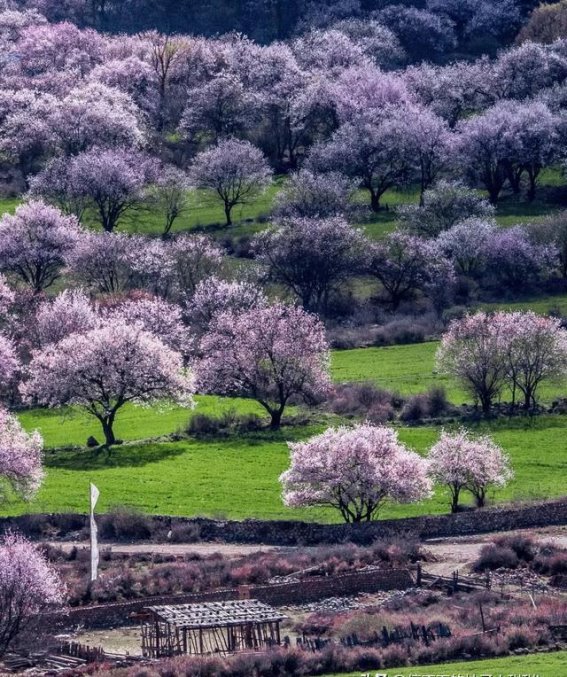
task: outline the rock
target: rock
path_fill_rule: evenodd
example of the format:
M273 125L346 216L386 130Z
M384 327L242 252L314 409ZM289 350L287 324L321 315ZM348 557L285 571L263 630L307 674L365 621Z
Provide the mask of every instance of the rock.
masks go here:
M88 448L92 448L100 446L100 445L98 441L94 436L90 436L87 440L87 444L86 442Z

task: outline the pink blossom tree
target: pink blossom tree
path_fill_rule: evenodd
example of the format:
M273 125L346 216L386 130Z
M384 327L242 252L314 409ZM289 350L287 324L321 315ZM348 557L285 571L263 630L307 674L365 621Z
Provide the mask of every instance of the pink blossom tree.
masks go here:
M93 30L81 30L71 23L66 21L59 23L49 23L30 25L23 30L17 45L17 49L20 55L20 67L24 73L35 77L55 71L71 71L78 80L84 78L96 64L102 62L104 55L104 37Z
M224 395L249 397L258 401L270 415L272 429L279 429L286 404L293 397L312 402L324 395L330 386L329 371L329 354L323 326L316 317L298 308L281 304L257 308L238 313L226 312L216 317L209 330L201 340L200 351L203 356L196 367L198 388L202 391Z
M29 367L29 379L21 385L21 391L26 401L51 407L68 406L79 406L101 423L107 446L115 444L114 423L119 410L129 402L145 405L169 399L186 406L192 406L193 379L189 371L184 369L181 355L167 347L161 340L136 325L132 326L117 322L85 333L70 335L58 343L35 353Z
M429 11L412 6L406 6L400 3L388 6L375 14L376 19L393 32L412 61L417 62L438 58L455 47L456 37L451 22Z
M64 265L74 249L81 234L76 218L63 215L59 210L40 201L33 200L18 207L14 215L6 214L0 219L0 269L17 277L36 292L40 292L54 283L58 278Z
M385 107L393 105L402 105L415 103L415 97L401 77L394 73L385 73L373 65L367 63L365 66L349 69L340 74L336 81L332 83L330 92L338 120L342 124L349 122L356 122L363 112L365 116L380 115Z
M537 405L537 392L542 384L547 381L562 381L567 374L567 333L559 319L541 316L531 311L526 312L496 313L493 317L493 322L505 324L507 341L505 351L507 372L513 396L519 391L524 398L523 407L527 410Z
M419 290L427 295L437 287L439 283L447 289L452 286L454 274L452 267L448 267L435 244L429 241L402 231L396 231L388 236L383 242L368 244L366 255L367 272L379 281L388 303L392 310L396 310L404 300L411 299Z
M247 141L241 141L234 139L227 139L219 142L216 146L204 151L197 156L191 169L190 176L193 185L216 194L223 204L227 227L232 224L232 209L238 205L244 205L266 189L271 182L272 174L268 164L260 150Z
M143 128L141 112L128 95L115 88L109 87L98 82L89 82L69 92L54 109L48 121L52 140L56 148L67 155L77 154L93 147L110 149L118 147L139 148L145 143L145 132Z
M182 235L169 242L169 250L172 261L175 283L178 293L186 297L192 296L195 292L197 285L203 280L220 272L223 265L224 252L214 240L204 235Z
M160 99L158 85L158 79L151 66L143 56L131 53L127 55L120 54L113 58L114 54L109 49L105 62L95 67L88 78L93 82L98 82L114 90L118 90L127 95L135 103L139 110L130 105L126 105L126 112L130 111L134 114L136 126L131 132L140 132L144 135L145 129L141 121L145 119L156 128L159 124L160 112ZM136 137L130 136L130 140ZM135 143L139 142L136 138Z
M552 245L540 244L532 241L527 230L521 226L514 226L504 229L496 229L490 239L486 253L487 272L497 289L503 287L515 290L523 290L529 284L548 277L558 256L556 248Z
M332 28L348 36L350 40L360 47L365 55L371 59L374 64L387 70L394 68L404 63L406 55L399 41L394 33L376 19L348 18L333 24Z
M186 173L172 166L161 168L154 184L146 192L146 200L149 206L163 217L163 238L168 237L176 220L188 211L190 186L188 177Z
M323 312L327 310L331 294L343 286L363 264L366 241L362 233L340 217L324 219L290 219L278 228L263 232L256 239L254 244L260 261L265 265L269 279L283 285L298 297L305 309Z
M298 62L302 68L308 71L318 71L335 77L343 71L351 67L362 66L370 61L361 46L356 44L350 37L343 32L331 29L329 30L313 30L298 38L293 44L293 50Z
M387 106L380 113L366 116L361 114L357 120L341 125L329 141L315 145L310 152L309 161L310 168L319 171L339 171L357 181L370 194L370 206L373 211L379 211L381 198L387 190L401 183L410 176L414 158L410 149L400 143L408 132L409 122L406 108L402 106Z
M507 133L510 123L509 115L500 108L494 108L481 115L474 116L459 123L458 128L458 134L455 145L456 157L464 173L473 182L480 182L487 191L491 203L496 205L507 179L506 158L508 149L507 138Z
M155 336L171 349L183 355L187 354L191 343L187 328L182 322L182 312L180 307L161 298L150 296L146 294L139 294L133 298L118 299L116 303L105 309L102 314L102 320L106 323L121 323L131 326L137 326Z
M94 328L98 323L98 317L95 309L89 297L81 290L74 290L66 289L53 299L44 301L38 309L35 320L38 344L42 347L56 343L71 334L88 331Z
M0 656L4 655L19 635L38 614L61 606L64 602L65 589L54 569L32 544L19 535L9 533L0 538Z
M416 453L407 449L398 439L398 433L392 428L363 424L350 428L344 427L332 428L305 442L289 443L291 454L291 467L280 476L285 504L291 507L327 506L339 511L345 522L360 522L375 519L386 502L411 503L430 497L432 484L428 478L426 461Z
M171 254L171 248L168 242L160 239L137 235L132 235L130 239L131 250L128 257L128 264L132 274L130 285L134 288L145 290L151 294L167 298L172 294L175 281L174 260Z
M290 175L276 198L274 213L277 218L309 218L313 219L331 217L344 216L349 210L349 203L356 190L356 184L350 179L342 174L333 172L321 174L312 172L307 169L303 169Z
M92 148L65 161L56 161L56 169L48 168L34 181L33 189L36 194L44 195L63 207L67 205L81 205L82 209L89 207L95 212L102 227L107 232L114 231L126 214L143 203L146 189L157 179L159 166L156 160L138 152L120 148L109 150Z
M463 429L453 434L443 431L437 443L431 448L428 458L430 475L435 482L447 486L450 492L452 513L459 510L459 500L462 490L469 490L475 498L478 508L485 505L487 489L491 486L504 487L513 476L507 456L499 446L488 436L473 437L467 430Z
M261 307L267 306L267 300L261 289L251 282L241 280L227 281L214 276L199 281L194 293L186 303L184 314L191 328L191 332L201 335L207 331L215 317L225 312L238 313Z
M0 391L4 391L4 394L14 382L19 374L20 368L20 361L17 354L14 340L0 333Z
M239 77L232 73L222 73L202 84L198 85L187 92L187 104L180 123L179 129L182 135L189 140L203 137L213 143L217 143L221 139L244 134L247 129L251 128L254 122L258 122L258 101L244 85Z
M493 222L477 218L467 218L441 233L436 241L438 247L454 264L460 274L472 277L479 277L485 269L490 252L490 247L497 227Z
M397 211L401 227L416 235L429 238L436 237L441 233L459 223L471 218L491 219L495 213L494 207L476 192L460 183L441 180L423 193L423 198L420 204L410 204L402 205Z
M44 476L42 465L43 440L38 432L28 434L22 427L17 418L4 409L0 407L0 497L5 499L8 488L25 499L32 498L40 487Z
M494 401L501 393L506 383L507 374L506 349L508 340L505 323L495 321L492 316L484 312L479 312L451 322L447 331L443 336L437 354L437 365L441 371L454 377L480 404L484 415L489 414Z
M68 259L70 271L77 280L88 288L98 293L113 294L125 291L129 286L132 276L131 262L132 244L132 238L126 234L102 232L103 233L85 232L80 237L75 248Z
M417 97L417 101L439 116L445 119L453 129L458 121L482 110L493 102L493 93L490 88L493 83L492 63L485 59L479 59L475 61L460 61L447 65L439 66L424 62L419 65L411 66L405 70L402 77L411 95Z

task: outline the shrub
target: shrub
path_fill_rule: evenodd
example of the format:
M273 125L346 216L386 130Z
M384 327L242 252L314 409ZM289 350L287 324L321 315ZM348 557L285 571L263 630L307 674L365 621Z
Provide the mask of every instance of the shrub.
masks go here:
M260 430L264 427L261 417L256 414L237 414L235 410L227 410L219 416L204 414L195 414L191 416L187 425L186 430L187 434L195 436L223 436L235 432L252 432Z
M479 557L473 565L473 569L479 572L489 570L494 570L502 568L516 569L519 563L518 556L512 548L492 543L482 547Z
M531 537L515 534L510 536L502 536L495 539L496 546L508 548L514 551L518 559L523 562L531 562L536 555L537 546Z
M193 543L201 540L201 529L199 525L194 523L187 523L185 524L181 523L173 526L171 530L170 540L174 543Z
M431 417L437 417L447 413L449 406L445 389L442 387L431 387L425 395L427 403L428 415Z
M415 395L408 400L402 410L400 415L400 419L405 422L416 422L424 418L435 418L447 413L450 408L444 388L438 387L433 387L425 393Z
M558 550L555 546L547 546L542 548L533 561L532 566L535 571L543 575L556 575L567 574L567 551Z
M150 538L152 534L151 523L150 518L131 508L125 507L118 507L101 517L99 527L101 537L107 539L128 540L132 539L143 540Z
M385 422L394 418L396 409L400 406L402 401L400 397L369 382L345 383L336 386L328 401L328 408L334 413L345 416L359 416L375 423Z

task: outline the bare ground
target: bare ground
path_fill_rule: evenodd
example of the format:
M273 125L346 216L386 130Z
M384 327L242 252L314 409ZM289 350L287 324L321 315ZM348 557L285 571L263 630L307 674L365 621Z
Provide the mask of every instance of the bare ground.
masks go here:
M424 548L434 557L435 561L427 563L426 570L431 573L441 576L449 576L456 570L466 571L478 557L483 546L499 536L512 534L530 536L541 542L550 542L567 549L567 527L548 527L541 529L517 530L510 532L504 532L492 533L467 537L429 540L423 543Z

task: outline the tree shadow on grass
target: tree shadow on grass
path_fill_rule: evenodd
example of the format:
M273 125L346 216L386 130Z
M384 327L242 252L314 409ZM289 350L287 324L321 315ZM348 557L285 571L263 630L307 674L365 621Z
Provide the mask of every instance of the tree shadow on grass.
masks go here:
M49 450L45 453L44 464L47 468L53 468L82 471L89 470L100 470L123 467L139 467L154 463L158 463L170 458L179 456L186 452L188 448L187 443L150 443L142 445L117 445L112 447L109 452L106 448L63 450Z

